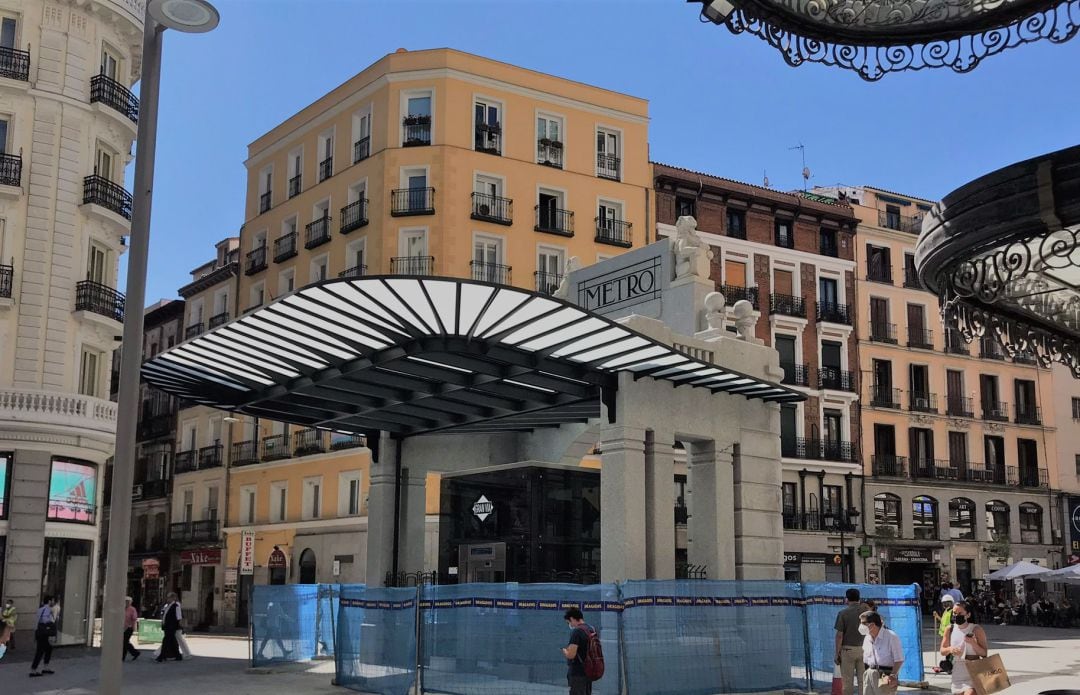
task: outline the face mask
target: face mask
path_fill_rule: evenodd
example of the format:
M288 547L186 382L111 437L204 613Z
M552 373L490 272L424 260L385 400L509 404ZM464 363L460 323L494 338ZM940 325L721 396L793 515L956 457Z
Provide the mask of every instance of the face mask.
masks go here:
M858 630L861 635L865 636L869 636L869 626L866 624L860 624Z
M953 615L953 622L958 625L964 625L967 621L967 616L961 615Z

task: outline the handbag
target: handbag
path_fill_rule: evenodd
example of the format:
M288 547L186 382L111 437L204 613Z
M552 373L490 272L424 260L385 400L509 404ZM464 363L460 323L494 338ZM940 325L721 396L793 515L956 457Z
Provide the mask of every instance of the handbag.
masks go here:
M58 633L56 622L48 622L46 623L39 623L37 627L37 632L42 635L49 638L56 637Z
M971 677L972 685L976 691L977 695L990 695L1001 692L1010 687L1011 682L999 654L994 654L981 659L966 662L967 669Z

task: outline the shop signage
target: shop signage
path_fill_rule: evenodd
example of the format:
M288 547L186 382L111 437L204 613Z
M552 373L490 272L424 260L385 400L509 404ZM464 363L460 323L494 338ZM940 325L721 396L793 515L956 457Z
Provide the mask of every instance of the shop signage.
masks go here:
M997 502L992 502L987 505L988 511L998 513L1009 512L1008 506L1003 503Z
M788 565L795 564L809 564L822 565L827 564L827 560L828 556L825 554L807 553L784 552L784 564Z
M1080 563L1080 496L1069 496L1069 532L1070 536L1069 555L1068 561L1070 565Z
M494 506L492 502L487 499L483 494L472 506L472 513L480 519L480 521L485 521L488 516L493 512Z
M238 572L236 568L227 567L229 568L225 568L224 577L224 583L226 587L235 587L238 582Z
M273 550L269 557L267 567L271 569L283 569L287 568L287 560L285 554L278 546L274 546Z
M890 552L890 561L895 562L920 563L928 563L933 562L933 553L931 549L927 548L892 548Z
M160 561L152 558L142 559L143 579L157 579L160 575Z
M634 305L659 298L661 291L661 259L658 254L648 259L581 282L578 286L578 304L584 309L601 313Z
M215 565L220 563L221 559L221 550L217 548L208 548L206 549L195 549L182 551L180 555L181 563L187 565Z
M240 575L252 575L254 568L255 533L251 531L241 531L241 537L240 564L239 569Z
M858 547L858 554L860 558L867 558L871 557L872 553L871 546L863 544Z
M784 564L800 564L800 557L798 553L790 553L784 552Z

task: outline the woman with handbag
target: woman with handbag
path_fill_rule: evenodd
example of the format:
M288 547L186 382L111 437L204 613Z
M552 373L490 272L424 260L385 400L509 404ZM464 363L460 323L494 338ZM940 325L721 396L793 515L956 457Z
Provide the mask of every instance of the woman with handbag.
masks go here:
M37 677L55 672L48 668L51 659L52 649L51 639L57 636L57 626L53 610L55 602L53 596L46 595L36 617L35 637L36 649L29 676ZM39 672L38 668L43 659L44 667Z
M977 695L968 668L967 662L986 657L988 652L988 646L985 630L974 623L971 607L967 601L960 601L953 607L952 623L943 635L940 650L941 656L953 656L951 692L955 695Z

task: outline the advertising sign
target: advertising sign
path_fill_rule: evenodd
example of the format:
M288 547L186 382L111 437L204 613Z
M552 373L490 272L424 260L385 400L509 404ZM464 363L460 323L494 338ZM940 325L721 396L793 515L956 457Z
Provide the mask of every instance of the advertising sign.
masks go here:
M1067 559L1069 565L1080 563L1080 496L1070 496L1068 502L1069 547L1069 553Z
M217 548L208 548L206 549L195 549L182 551L180 557L182 564L191 565L216 565L220 563L221 557L221 550Z
M96 504L96 481L97 469L93 465L58 459L53 459L48 502L48 519L52 520L93 523Z
M287 559L285 554L279 547L275 545L268 559L267 567L271 569L283 569L287 568Z
M143 579L157 579L160 575L160 564L159 560L152 558L142 559Z
M895 562L920 563L928 563L933 562L933 551L929 548L892 548L890 551L890 561Z
M0 455L0 518L6 518L6 504L8 489L8 485L10 462L10 458L5 455Z
M254 570L255 534L253 531L241 531L241 538L240 562L239 573L242 575L252 575Z
M637 263L582 282L578 286L578 303L581 307L598 313L602 313L631 306L660 298L663 283L661 259L659 254Z
M160 620L144 619L140 618L137 623L137 633L138 641L142 644L152 644L156 643L160 644L163 640L163 632Z

